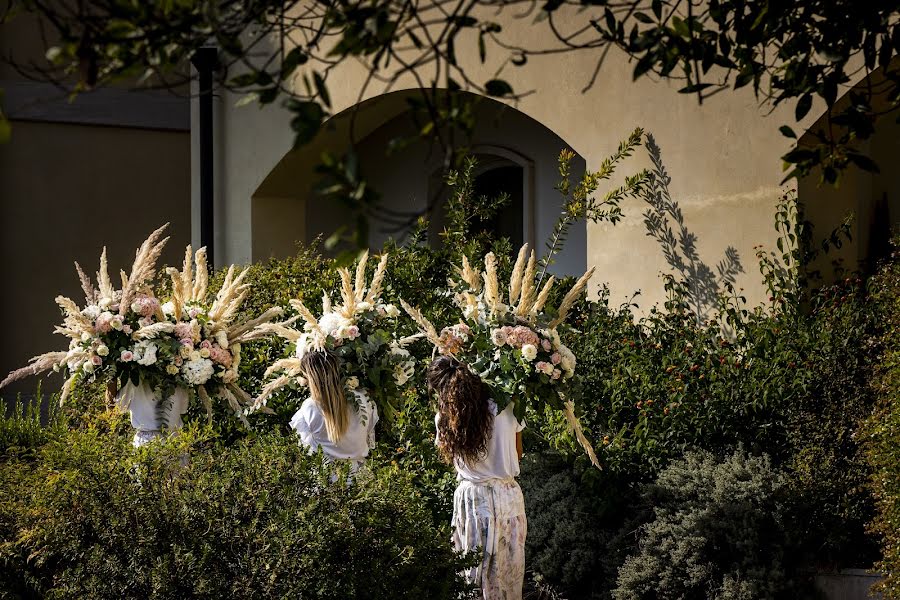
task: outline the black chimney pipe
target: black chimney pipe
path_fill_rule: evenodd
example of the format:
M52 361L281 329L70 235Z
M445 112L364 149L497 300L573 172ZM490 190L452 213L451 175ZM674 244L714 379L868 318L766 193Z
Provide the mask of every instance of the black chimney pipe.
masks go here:
M215 264L214 241L214 157L213 134L213 74L218 64L217 49L212 47L204 47L197 50L192 57L191 61L198 73L199 85L199 139L200 219L200 243L207 248L208 263L212 269Z

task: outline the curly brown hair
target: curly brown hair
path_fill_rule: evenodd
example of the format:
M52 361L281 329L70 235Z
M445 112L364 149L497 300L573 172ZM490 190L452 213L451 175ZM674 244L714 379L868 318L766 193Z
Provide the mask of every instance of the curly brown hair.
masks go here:
M472 464L484 457L493 429L494 420L489 404L488 388L481 379L470 371L468 367L450 356L442 355L433 360L428 370L428 385L430 390L436 394L438 415L437 424L437 447L442 458L449 463L458 458L467 464Z

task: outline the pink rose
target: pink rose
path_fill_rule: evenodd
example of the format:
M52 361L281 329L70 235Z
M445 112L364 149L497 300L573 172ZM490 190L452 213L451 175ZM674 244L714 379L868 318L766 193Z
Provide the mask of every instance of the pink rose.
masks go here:
M212 348L212 343L208 340L203 340L200 345L201 348L210 349Z
M193 344L192 339L188 338L186 338L180 340L181 345L193 349Z
M552 347L550 340L545 339L541 341L542 348L543 346L544 351L549 352L551 351Z
M553 380L557 380L561 377L561 373L560 369L554 369L552 373L551 377Z
M123 350L120 356L120 360L124 362L129 362L133 360L134 356L132 351L127 350Z
M158 309L161 306L156 298L144 295L138 297L132 302L131 307L132 311L144 317L149 317L155 314Z
M355 325L353 325L348 328L347 332L350 339L355 339L360 336L359 335L359 328Z
M151 318L147 317L143 317L138 320L138 324L142 327L146 327L152 324L153 320Z
M197 317L200 313L200 309L199 309L195 307L189 309L188 313L191 319L192 318L193 319Z
M133 331L130 325L124 324L122 330L126 335L130 335Z
M544 361L539 361L535 366L535 370L542 373L547 375L551 375L554 369L553 365Z
M561 361L561 355L557 352L558 353L553 353L551 357L551 363L554 365L558 365Z
M233 356L230 351L219 346L215 345L210 348L210 359L214 362L228 368L232 365L233 360Z
M91 363L95 366L101 366L102 364L102 359L101 357L97 355L93 355L91 358Z
M174 360L174 364L179 367L183 364L183 360L181 356L176 356Z

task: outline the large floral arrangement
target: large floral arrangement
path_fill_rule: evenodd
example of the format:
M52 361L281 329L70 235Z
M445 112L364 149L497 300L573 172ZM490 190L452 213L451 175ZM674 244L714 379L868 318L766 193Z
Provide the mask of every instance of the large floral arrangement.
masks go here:
M281 309L272 309L252 321L236 322L235 317L248 292L248 285L243 283L244 271L235 276L234 266L230 268L223 285L212 304L206 304L208 275L205 249L198 250L195 256L187 246L183 270L166 269L172 281L171 299L160 301L149 285L156 271L156 263L168 238L162 238L166 224L152 233L139 248L130 275L121 272L122 289L115 288L109 275L106 248L101 254L96 286L76 262L76 269L86 298L83 309L70 298L59 296L56 301L63 311L65 321L54 330L70 339L68 351L49 352L33 358L28 366L11 373L0 384L0 388L19 379L53 369L67 374L60 400L64 402L77 382L107 375L122 388L128 385L148 384L159 399L160 412L165 410L165 401L176 387L186 388L200 399L211 418L213 396L225 400L233 411L243 419L241 404L247 404L252 398L237 385L237 367L240 361L240 344L267 335L257 327L281 314ZM123 394L121 408L127 408L128 394Z
M384 416L389 419L395 410L392 400L400 395L414 373L415 361L405 346L418 336L399 338L395 335L400 309L381 300L382 285L389 255L383 254L376 268L370 285L366 286L366 268L369 256L366 251L357 263L355 277L348 268L337 269L341 279L340 304L333 306L329 294L324 294L322 313L318 318L299 300L291 300L290 304L298 315L284 322L262 325L259 329L278 335L284 339L292 356L276 361L267 370L265 376L274 378L262 389L251 410L262 409L273 392L286 387L305 389L307 383L301 372L301 361L306 352L328 350L339 356L346 390L351 401L356 402L355 390L361 388L366 390ZM302 320L302 327L298 328L293 325Z
M460 278L450 282L450 291L462 314L460 321L438 330L418 309L401 300L402 305L439 352L453 356L466 365L488 385L500 411L513 401L516 417L522 420L529 405L541 414L546 406L562 411L575 435L595 465L599 464L575 414L574 402L579 393L575 355L561 342L560 331L567 327L565 320L574 303L584 291L593 269L584 274L565 296L556 311L546 306L556 280L552 275L543 283L537 276L537 260L534 252L529 253L527 244L521 248L514 265L507 295L501 293L495 254L485 255L483 271L474 269L465 256L458 271Z

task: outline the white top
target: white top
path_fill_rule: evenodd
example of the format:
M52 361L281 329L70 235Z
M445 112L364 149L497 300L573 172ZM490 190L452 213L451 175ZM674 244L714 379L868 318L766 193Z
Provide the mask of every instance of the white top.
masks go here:
M353 461L352 467L355 471L375 446L374 428L379 419L375 403L370 400L368 395L362 388L353 391L356 396L359 408L357 412L350 407L352 414L347 429L342 437L335 443L328 438L324 416L317 402L312 398L306 399L290 421L290 427L296 431L302 443L309 448L311 453L316 452L320 447L326 456L332 459L340 459Z
M494 415L494 421L492 433L487 445L487 450L484 456L478 461L470 465L459 458L454 459L454 465L457 472L458 479L470 481L474 483L480 483L493 479L510 479L516 477L520 473L518 454L516 446L516 434L524 429L525 422L518 422L514 414L514 403L510 402L501 413L497 414L498 407L493 400L489 400L492 415ZM439 415L435 415L435 422L437 426ZM440 434L436 434L436 443Z
M159 431L163 425L157 420L157 400L149 384L142 382L137 387L129 381L119 392L117 403L123 409L129 409L132 427L138 431ZM171 431L182 428L182 415L186 412L188 404L188 394L186 388L176 387L169 400L169 404L166 408L166 428Z

